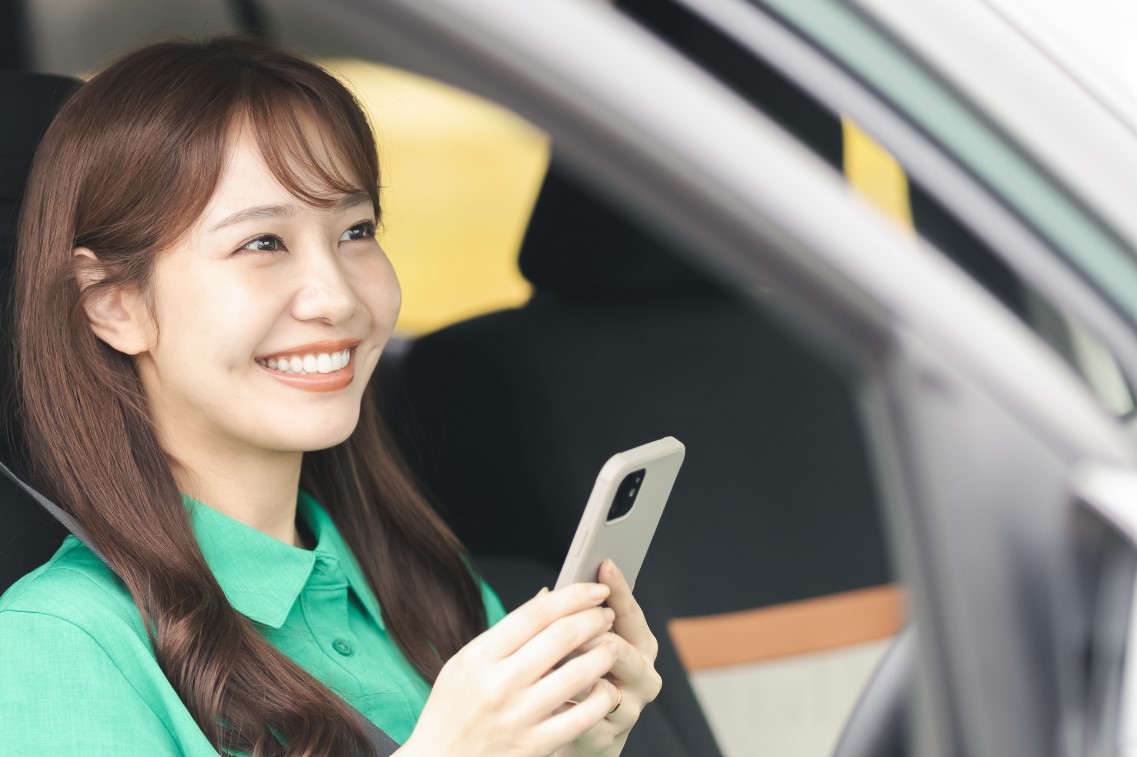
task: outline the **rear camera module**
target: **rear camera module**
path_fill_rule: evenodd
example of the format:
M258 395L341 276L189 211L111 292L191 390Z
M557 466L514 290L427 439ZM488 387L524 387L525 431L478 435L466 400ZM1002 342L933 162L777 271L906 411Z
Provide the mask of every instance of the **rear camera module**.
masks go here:
M609 523L628 514L632 508L642 485L645 475L645 469L640 469L627 475L620 484L615 497L610 506L607 517Z

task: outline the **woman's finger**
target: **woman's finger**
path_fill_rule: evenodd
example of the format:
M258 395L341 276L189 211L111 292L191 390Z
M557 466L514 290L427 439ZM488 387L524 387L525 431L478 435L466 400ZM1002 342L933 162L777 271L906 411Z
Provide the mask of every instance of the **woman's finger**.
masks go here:
M651 668L641 652L616 633L605 633L586 642L578 649L582 652L586 652L603 643L615 643L617 650L617 658L609 674L610 678L619 682L621 686L633 688L641 694L643 700L650 701L654 698L654 680L645 680L659 677L649 675L649 669L653 674L655 668Z
M616 725L606 720L607 715L612 706L611 687L606 681L600 680L595 683L588 695L577 704L565 707L537 726L535 730L545 742L568 743L583 738L594 744L612 743L619 731Z
M561 618L601 604L610 596L610 589L606 584L582 583L566 586L551 592L542 592L519 607L468 644L471 653L494 660L503 659L514 653L537 634Z
M616 612L614 631L629 642L653 664L658 653L658 643L648 626L643 612L635 598L624 576L611 559L602 562L599 572L599 580L611 588L611 593L606 604Z
M606 716L606 720L614 726L616 733L623 733L630 730L634 726L642 712L644 702L638 699L634 692L630 692L621 684L608 681L610 693L610 699L612 703Z
M529 716L544 717L556 710L578 692L586 691L595 686L596 682L608 674L615 659L616 651L613 645L601 645L586 653L573 658L528 687L521 711Z
M603 635L612 628L615 615L612 609L605 607L592 607L559 619L540 631L519 649L503 661L511 677L526 685L535 682L568 656L578 650L585 644Z

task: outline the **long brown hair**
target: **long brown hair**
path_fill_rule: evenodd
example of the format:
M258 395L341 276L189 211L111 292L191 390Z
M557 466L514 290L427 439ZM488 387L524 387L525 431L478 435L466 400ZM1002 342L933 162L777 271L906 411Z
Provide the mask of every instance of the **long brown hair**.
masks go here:
M251 40L228 38L199 43L164 42L127 55L94 77L71 97L47 131L32 168L21 220L15 290L16 344L22 421L25 425L33 479L86 527L139 606L160 667L215 748L261 755L371 755L366 734L340 699L261 637L254 624L231 607L202 556L167 458L148 413L146 399L131 359L93 337L83 303L104 287L137 287L146 293L155 257L188 232L204 210L218 183L228 142L239 124L248 124L276 178L303 202L322 207L347 191L369 190L379 215L379 166L371 129L357 101L332 76L310 63ZM360 423L350 439L333 448L305 455L301 481L328 509L383 607L386 628L418 672L432 683L444 662L485 626L485 611L459 543L414 487L384 436L373 399L365 393ZM309 143L299 115L315 119L322 142L356 174L345 177ZM102 280L81 288L73 248L93 250Z

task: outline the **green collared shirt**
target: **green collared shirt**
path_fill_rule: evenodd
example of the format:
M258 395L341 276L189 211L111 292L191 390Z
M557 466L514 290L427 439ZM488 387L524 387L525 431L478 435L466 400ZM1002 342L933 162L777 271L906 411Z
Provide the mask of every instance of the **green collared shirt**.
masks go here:
M18 581L0 599L0 755L105 757L127 755L216 755L157 664L135 604L119 579L79 540L69 535L50 561ZM290 546L187 497L193 526L206 560L233 607L256 623L268 641L364 714L399 743L408 738L431 690L387 634L378 603L352 554L325 510L303 491L298 498L298 515L318 541L313 551ZM483 597L490 625L505 615L501 603L489 587L482 583Z

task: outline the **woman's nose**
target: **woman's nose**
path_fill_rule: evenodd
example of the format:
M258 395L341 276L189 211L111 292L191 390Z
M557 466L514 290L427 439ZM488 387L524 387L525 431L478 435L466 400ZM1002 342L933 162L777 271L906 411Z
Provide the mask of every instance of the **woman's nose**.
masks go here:
M292 315L299 320L323 320L333 325L351 319L359 304L356 295L335 251L321 251L307 256L307 262L298 272L301 278L292 306Z

